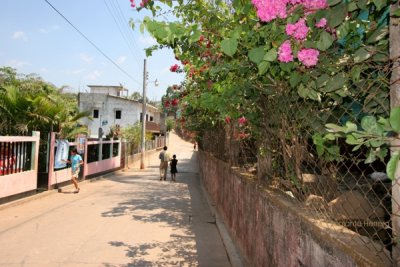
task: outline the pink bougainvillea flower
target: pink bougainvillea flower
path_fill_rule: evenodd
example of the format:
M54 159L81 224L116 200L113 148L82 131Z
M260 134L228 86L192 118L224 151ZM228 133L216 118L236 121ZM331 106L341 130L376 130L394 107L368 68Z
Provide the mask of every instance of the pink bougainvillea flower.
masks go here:
M232 119L228 116L225 117L225 122L228 124L230 124L231 120Z
M311 67L316 65L318 63L319 51L315 49L303 49L299 51L297 56L300 61L307 67Z
M179 68L180 67L176 64L172 66L171 65L170 70L172 72L176 72Z
M262 21L268 22L273 20L277 18L286 18L287 16L286 8L288 1L286 0L252 0L253 5L255 6L257 11L257 15L260 19Z
M170 101L168 100L164 102L164 106L167 108L169 108L170 104Z
M245 139L251 136L250 135L249 133L241 132L240 132L238 136L240 140L241 139Z
M293 36L295 39L300 40L304 40L307 36L309 29L306 24L304 18L300 19L299 19L297 23L293 24L287 24L286 28L286 32L289 36Z
M179 100L177 99L173 99L171 102L172 106L177 106L179 102Z
M321 18L323 19L319 20L320 21L316 23L315 26L318 28L324 28L326 26L327 22L326 18Z
M256 9L257 15L261 21L268 22L273 20L277 18L282 18L282 19L286 18L288 13L289 13L298 5L302 5L306 8L305 12L306 14L315 12L319 9L323 9L328 7L327 0L252 0L252 3Z
M248 120L243 116L244 117L239 118L238 121L239 124L242 125L246 124Z
M309 9L314 10L324 9L328 7L328 5L327 0L304 0L302 1L301 1L305 8Z
M287 63L293 61L293 56L290 42L291 41L287 40L279 47L278 54L278 59L280 62L284 62Z

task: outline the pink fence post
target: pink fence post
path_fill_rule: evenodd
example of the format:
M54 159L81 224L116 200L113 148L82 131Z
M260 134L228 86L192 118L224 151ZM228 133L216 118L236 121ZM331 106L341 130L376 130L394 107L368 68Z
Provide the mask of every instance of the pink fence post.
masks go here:
M55 155L54 153L56 133L55 132L51 132L50 143L49 159L48 180L48 190L50 190L52 185L52 182L54 178L54 167Z
M83 172L83 178L85 181L88 171L88 137L85 138L84 149L84 154L83 167L84 165Z

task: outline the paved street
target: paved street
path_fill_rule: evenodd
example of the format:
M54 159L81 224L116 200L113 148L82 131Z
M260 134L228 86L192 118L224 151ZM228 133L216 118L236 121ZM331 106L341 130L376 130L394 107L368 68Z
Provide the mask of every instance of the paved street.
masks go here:
M0 266L166 266L231 266L223 244L200 185L196 155L191 144L183 141L173 134L171 134L169 154L177 154L178 168L177 182L159 181L158 154L152 156L148 162L149 166L143 172L136 168L106 176L104 179L81 183L81 193L75 195L71 186L60 193L51 193L43 197L18 205L0 209Z

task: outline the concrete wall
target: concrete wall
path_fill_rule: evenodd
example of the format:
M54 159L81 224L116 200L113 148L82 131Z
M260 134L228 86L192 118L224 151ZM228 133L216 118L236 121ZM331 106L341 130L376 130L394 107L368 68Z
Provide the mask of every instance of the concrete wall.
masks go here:
M376 248L368 247L365 238L341 226L329 222L318 220L316 216L289 197L282 193L261 187L256 181L255 177L251 175L230 167L225 163L204 152L199 152L202 177L206 188L220 216L224 221L235 243L247 261L246 266L313 266L317 267L324 266L391 266L389 252L378 244L372 243Z
M32 137L8 136L0 136L0 142L5 144L15 142L32 142L32 150L26 152L31 154L31 163L30 170L12 174L0 175L0 199L37 189L38 162L40 136L40 132L33 132ZM15 158L20 158L20 156L15 150ZM1 157L6 155L0 155ZM4 160L3 164L6 162Z
M79 107L80 111L89 111L93 117L93 110L95 109L99 110L99 117L92 120L86 118L82 119L82 123L88 126L91 137L98 137L98 130L101 126L105 136L110 132L110 127L118 124L121 128L126 126L135 124L136 122L140 121L140 115L142 111L142 104L136 101L125 98L106 94L96 93L80 93L79 98ZM160 115L157 109L147 104L146 112L148 116L149 121L152 116L155 123L160 123ZM116 110L121 110L121 119L116 119L115 114Z

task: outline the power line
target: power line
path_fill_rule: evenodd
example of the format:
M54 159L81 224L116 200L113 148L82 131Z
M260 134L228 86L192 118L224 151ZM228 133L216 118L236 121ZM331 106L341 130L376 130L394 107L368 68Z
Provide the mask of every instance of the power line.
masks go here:
M120 25L123 25L123 23L121 23L121 18L115 15L116 13L117 12L115 7L112 9L114 9L114 13L112 10L110 6L108 5L106 0L103 1L106 6L109 13L113 19L122 37L131 53L134 59L135 59L139 66L141 65L139 60L135 54L132 49L132 45L129 44L129 39L127 36L126 31L123 31L124 27Z
M44 0L47 4L63 18L71 26L85 39L99 52L107 59L116 67L127 76L140 85L141 85L141 83L131 76L128 72L123 69L116 63L107 55L95 44L84 34L66 18L60 11L51 4L48 0Z

